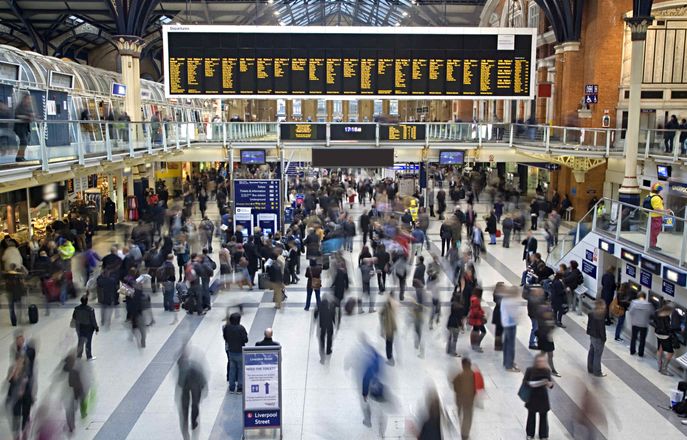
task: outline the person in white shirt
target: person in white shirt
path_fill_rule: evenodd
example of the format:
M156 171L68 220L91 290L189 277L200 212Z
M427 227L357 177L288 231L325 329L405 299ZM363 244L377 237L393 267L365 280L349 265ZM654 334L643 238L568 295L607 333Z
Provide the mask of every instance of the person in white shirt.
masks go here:
M503 327L503 364L507 371L514 372L519 372L520 370L514 362L515 353L516 329L521 316L526 305L526 301L514 292L504 295L500 305L501 319L501 323Z

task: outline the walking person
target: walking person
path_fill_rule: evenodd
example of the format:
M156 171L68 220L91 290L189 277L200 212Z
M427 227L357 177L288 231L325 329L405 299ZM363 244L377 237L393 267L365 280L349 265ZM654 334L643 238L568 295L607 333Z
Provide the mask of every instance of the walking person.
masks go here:
M586 333L590 338L590 344L587 361L587 372L598 377L604 377L608 375L601 370L601 360L606 340L605 321L606 307L603 299L597 299L595 303L594 308L588 315L588 320Z
M523 258L522 258L525 262L526 267L529 263L529 257L533 254L537 252L538 245L537 240L533 235L531 230L527 232L527 237L520 243L524 246L523 253Z
M393 344L394 338L397 328L397 320L396 316L397 310L397 303L391 294L387 298L380 315L380 320L382 335L385 340L387 363L393 366L395 363L393 356Z
M199 408L201 399L207 394L208 383L205 371L199 360L192 359L185 349L177 361L178 373L176 396L179 408L180 418L180 427L183 439L187 440L191 438L188 431L189 411L190 408L191 430L194 431L199 427Z
M224 325L222 331L228 360L227 365L227 382L229 382L229 392L241 394L243 391L243 367L242 350L248 341L248 337L247 332L244 326L240 324L241 317L240 313L232 313L228 318L229 323Z
M14 118L21 122L15 122L13 128L19 140L19 148L16 155L15 162L22 162L26 160L25 155L31 132L31 124L34 120L35 116L33 110L32 100L30 94L26 93L23 96L14 111Z
M462 322L465 316L464 308L460 300L460 295L451 301L451 311L448 318L447 327L449 333L446 350L447 354L458 357L460 356L457 352L456 348Z
M375 267L377 276L378 288L379 289L378 294L384 294L386 287L386 276L389 271L390 267L390 255L385 249L384 244L378 244L374 255L375 259Z
M472 240L473 258L476 263L480 261L481 252L486 251L483 232L480 226L474 225L472 228Z
M560 375L554 367L553 358L553 353L555 349L553 338L553 330L555 329L554 320L554 312L550 304L545 302L539 306L537 330L537 338L538 348L542 354L547 356L549 367L553 376L560 377Z
M655 310L654 306L647 300L645 292L640 292L637 298L631 302L628 310L631 326L631 331L630 354L633 355L637 353L639 357L643 357L648 328ZM635 350L638 342L638 351Z
M504 217L502 222L503 238L502 246L505 248L510 248L510 240L512 232L514 227L513 220L510 214L509 214Z
M442 257L451 249L452 245L452 228L448 220L442 223L440 227L440 236L442 244L441 247L441 255Z
M164 311L175 311L175 304L174 300L175 284L176 279L175 274L175 269L173 264L174 256L173 254L168 254L166 260L157 271L157 281L161 283L163 294L163 307Z
M363 296L367 295L369 306L369 313L375 312L374 305L374 301L371 295L371 280L375 271L373 263L374 259L371 255L367 246L363 246L358 259L359 268L361 273L362 289ZM358 301L358 305L359 313L364 313L362 297Z
M88 295L83 295L80 300L81 304L75 307L72 316L72 325L76 330L78 338L77 353L77 358L81 358L83 353L84 345L86 350L86 356L88 360L96 360L92 353L92 341L93 333L99 333L99 327L97 323L94 309L88 305Z
M468 315L468 324L472 326L472 330L470 334L471 349L480 353L484 351L481 347L481 343L486 334L486 330L485 326L486 322L486 315L481 305L482 295L482 289L479 287L475 287L470 298L470 307Z
M516 334L517 327L523 305L521 300L515 296L514 292L509 292L503 296L500 306L501 322L503 329L503 364L506 370L510 372L519 372L520 370L514 362L515 356Z
M319 340L319 345L320 363L324 364L326 356L330 356L332 353L332 343L334 328L334 322L335 318L334 313L334 303L329 294L326 294L322 300L318 308Z
M527 440L533 440L536 432L536 416L539 415L539 439L544 440L548 439L549 433L547 414L550 409L548 390L554 386L551 376L551 372L547 366L546 356L540 354L536 356L532 367L527 368L523 380L523 385L529 390L525 405L528 411L528 415L526 425Z
M480 373L472 369L472 364L469 358L465 357L461 359L462 371L455 376L451 381L460 420L460 430L462 440L466 440L469 438L472 422L475 398L478 390L478 381L484 382Z
M629 288L627 283L622 283L612 304L613 308L613 314L617 319L615 331L615 341L622 342L623 340L621 336L626 318L627 311L630 305L630 294L628 291Z
M561 328L567 328L562 322L562 318L565 314L567 306L567 296L565 292L565 287L562 281L564 273L561 269L554 275L554 279L551 283L550 288L550 298L551 304L554 314L555 325Z
M490 238L490 245L496 245L497 223L497 218L494 210L492 210L486 220L486 227L485 231L489 234Z
M611 325L612 321L610 315L610 307L613 300L615 296L617 287L616 280L616 271L615 267L611 266L606 271L602 277L601 281L602 289L601 295L604 300L606 307L605 325Z
M424 263L424 257L420 255L417 259L417 264L413 275L413 279L412 284L415 289L416 297L416 302L420 304L424 304L425 273L426 269Z
M317 258L310 261L309 267L306 268L305 276L307 279L306 290L307 296L304 310L308 311L310 307L313 290L315 293L316 305L319 310L321 299L322 275L322 266L319 264Z
M658 371L662 374L668 376L673 376L668 367L674 355L673 336L674 330L671 325L671 320L673 309L670 305L664 305L654 314L655 331L657 342L657 349Z

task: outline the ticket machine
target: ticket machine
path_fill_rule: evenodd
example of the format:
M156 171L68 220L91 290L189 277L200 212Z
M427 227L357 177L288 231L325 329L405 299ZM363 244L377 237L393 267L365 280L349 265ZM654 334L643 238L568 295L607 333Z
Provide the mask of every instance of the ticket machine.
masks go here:
M252 233L254 226L254 222L252 213L250 208L241 207L237 207L235 212L234 219L234 230L236 230L237 225L242 225L242 231L245 242Z

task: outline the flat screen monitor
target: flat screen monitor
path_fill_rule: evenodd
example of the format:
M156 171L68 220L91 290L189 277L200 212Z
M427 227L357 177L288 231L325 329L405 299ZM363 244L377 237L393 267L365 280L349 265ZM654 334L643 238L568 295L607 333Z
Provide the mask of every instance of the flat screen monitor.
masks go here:
M668 165L657 165L657 174L659 179L666 180L670 178L672 173L672 167Z
M454 150L448 150L444 151L440 151L439 156L439 165L445 165L464 164L464 151Z
M241 150L240 155L240 160L241 164L248 165L262 165L266 163L266 155L265 150Z

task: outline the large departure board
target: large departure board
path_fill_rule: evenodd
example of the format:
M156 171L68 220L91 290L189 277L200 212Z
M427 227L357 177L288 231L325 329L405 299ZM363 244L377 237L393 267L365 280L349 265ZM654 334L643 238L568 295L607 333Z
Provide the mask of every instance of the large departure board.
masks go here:
M455 99L490 98L513 98L530 99L534 97L535 30L528 28L445 28L309 27L171 25L163 27L166 97L232 97L261 98L272 96L305 98L309 97L356 96L371 98L387 97L417 99L430 97Z

